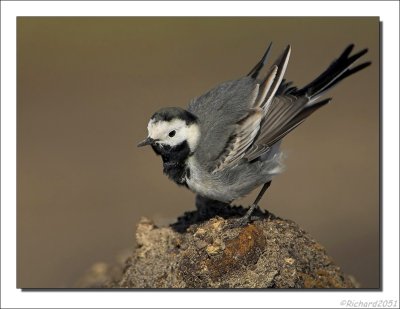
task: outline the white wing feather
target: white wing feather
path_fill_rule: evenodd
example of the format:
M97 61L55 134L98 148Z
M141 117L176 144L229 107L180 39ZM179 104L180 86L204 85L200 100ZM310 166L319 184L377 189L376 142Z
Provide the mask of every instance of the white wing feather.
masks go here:
M241 159L248 156L246 152L250 150L251 155L261 153L269 149L264 145L253 145L262 125L262 121L269 112L271 104L285 72L290 55L291 49L288 45L283 53L277 60L274 65L270 68L265 77L258 86L253 95L257 95L254 100L253 108L249 110L249 114L237 123L236 127L226 145L225 150L219 158L213 171L215 173L228 167L231 168L236 166Z
M230 140L227 145L225 154L220 158L216 167L213 171L214 173L221 170L226 168L235 166L245 154L246 150L250 147L260 128L261 121L264 116L264 111L260 108L251 109L249 115L238 123L232 135Z

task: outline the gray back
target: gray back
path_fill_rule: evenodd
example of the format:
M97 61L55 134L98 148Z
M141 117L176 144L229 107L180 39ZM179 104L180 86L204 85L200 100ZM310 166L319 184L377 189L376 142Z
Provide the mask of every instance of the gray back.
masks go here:
M200 125L201 135L198 147L195 152L195 156L197 160L204 168L209 169L215 167L215 162L223 151L234 129L236 123L247 115L257 95L257 82L250 77L244 77L240 79L226 82L221 84L199 97L192 100L188 107L188 111L192 113L198 117Z

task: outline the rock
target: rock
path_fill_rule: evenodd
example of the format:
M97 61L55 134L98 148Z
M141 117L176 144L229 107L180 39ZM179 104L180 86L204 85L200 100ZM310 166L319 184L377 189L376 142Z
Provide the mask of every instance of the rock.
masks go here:
M120 280L122 276L126 260L127 260L131 253L131 250L122 250L116 257L116 263L111 265L103 262L99 262L92 265L90 269L74 284L73 288L102 288L109 287L117 285Z
M103 287L114 288L354 288L358 285L353 278L342 273L340 269L326 253L324 248L292 221L279 218L269 213L259 210L255 212L256 218L251 224L240 228L227 228L228 224L246 212L245 208L197 198L197 211L185 213L176 223L168 227L157 227L150 219L142 218L136 231L137 247L127 260L119 279L104 276L101 281Z

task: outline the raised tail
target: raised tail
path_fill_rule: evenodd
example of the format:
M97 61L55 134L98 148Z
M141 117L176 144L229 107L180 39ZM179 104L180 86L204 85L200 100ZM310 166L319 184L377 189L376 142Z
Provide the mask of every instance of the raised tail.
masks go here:
M274 65L273 69L261 83L261 90L264 82L272 88L269 79L270 74L279 83L269 97L262 95L261 100L266 100L268 104L262 103L257 105L264 108L266 112L262 121L258 134L251 145L246 151L244 158L250 161L257 159L265 153L275 144L300 124L316 110L330 102L330 98L323 99L319 100L326 92L347 77L365 68L372 63L368 61L354 66L355 62L361 58L368 50L364 49L351 56L354 45L350 44L336 60L332 62L328 68L315 79L304 87L300 89L292 85L292 82L288 82L282 79L287 62L288 54L290 54L290 47L288 47ZM248 76L257 79L260 72L265 63L270 47L262 58L250 72ZM278 72L282 72L277 79ZM282 59L286 61L279 61Z
M368 49L364 49L353 55L350 56L355 44L350 44L335 61L333 61L329 67L315 79L301 89L291 86L290 82L288 83L283 80L277 92L277 95L291 94L297 97L305 96L309 98L310 102L314 101L340 82L340 81L369 66L372 62L365 62L355 66L353 66L362 56L368 52Z

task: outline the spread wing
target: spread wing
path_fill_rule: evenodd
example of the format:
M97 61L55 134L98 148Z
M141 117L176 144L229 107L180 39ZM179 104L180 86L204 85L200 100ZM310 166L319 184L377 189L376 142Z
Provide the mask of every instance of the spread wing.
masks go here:
M330 99L318 101L321 96L340 81L368 66L370 62L365 63L352 67L353 63L366 53L366 49L350 56L354 45L350 45L324 72L313 81L301 89L291 86L291 82L283 81L291 50L289 45L267 72L264 78L258 79L266 60L270 49L270 46L262 58L250 72L248 76L234 81L223 83L202 96L193 100L189 105L188 110L197 116L200 123L201 135L198 147L195 152L196 159L206 168L213 172L236 166L241 160L252 161L263 157L274 144L299 125L315 110L328 103Z
M194 155L198 163L207 170L211 170L218 166L221 156L225 157L225 149L239 123L248 116L259 93L259 87L256 81L250 77L245 77L238 80L225 82L190 102L188 110L198 118L201 133L199 143Z
M343 79L361 70L370 65L370 61L354 66L352 65L367 52L367 48L351 56L354 45L349 45L335 61L333 61L329 67L313 81L301 89L294 87L291 82L282 81L270 104L262 121L259 132L253 144L248 149L243 158L249 161L257 159L264 154L277 142L302 123L310 115L316 110L330 102L331 98L318 101L318 99L334 86L338 84Z
M253 106L245 117L237 123L226 145L224 150L216 162L213 172L216 172L224 169L228 167L233 167L238 164L241 159L247 156L247 152L260 132L262 122L269 110L273 98L283 78L290 55L290 46L288 46L283 53L272 66L258 85L259 90L257 96L253 102ZM269 48L262 59L249 74L254 78L256 78L268 54Z
M222 170L229 166L237 164L243 157L256 136L260 128L260 124L264 114L262 108L258 108L254 109L251 109L248 115L244 119L237 123L235 128L228 142L224 152L219 158L213 171L216 172Z

